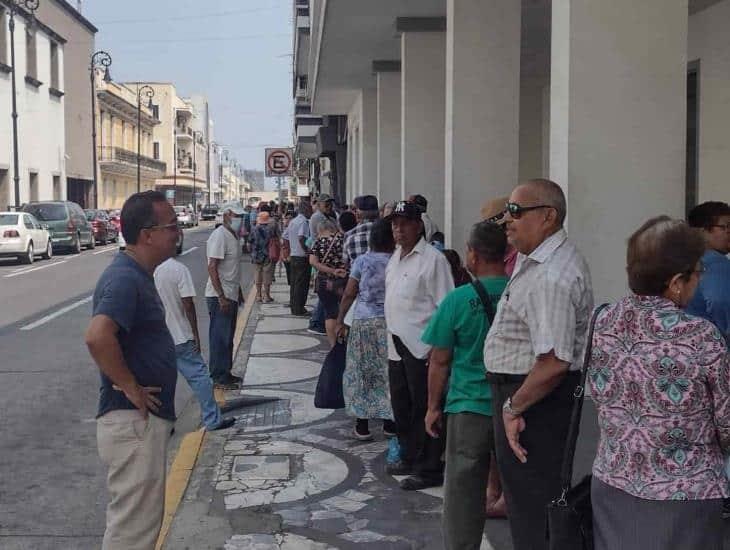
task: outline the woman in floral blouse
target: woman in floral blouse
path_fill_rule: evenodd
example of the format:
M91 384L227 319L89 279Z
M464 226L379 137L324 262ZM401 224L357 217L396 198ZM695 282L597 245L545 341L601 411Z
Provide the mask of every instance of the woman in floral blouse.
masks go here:
M722 499L730 494L723 466L723 453L730 450L730 368L726 343L720 333L709 321L683 313L682 308L690 301L698 283L704 246L701 236L683 222L663 216L648 221L629 239L627 259L628 282L633 293L601 313L597 319L589 375L591 392L598 411L600 435L593 473L592 491L595 550L667 549L697 550L722 549Z

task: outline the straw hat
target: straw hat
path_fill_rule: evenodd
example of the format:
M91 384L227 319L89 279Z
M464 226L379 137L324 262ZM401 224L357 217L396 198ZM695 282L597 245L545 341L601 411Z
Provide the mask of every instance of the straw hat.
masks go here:
M257 224L262 225L268 224L270 220L270 216L269 212L263 211L257 215Z
M505 205L509 201L509 197L502 197L500 198L493 199L484 203L480 210L480 213L483 220L493 221L494 223L501 224L505 223L504 214L506 209Z

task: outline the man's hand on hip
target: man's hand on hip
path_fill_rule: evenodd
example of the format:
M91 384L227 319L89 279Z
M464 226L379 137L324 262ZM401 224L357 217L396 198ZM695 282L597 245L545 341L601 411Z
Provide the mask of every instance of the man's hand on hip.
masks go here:
M122 391L130 402L132 402L140 411L146 420L149 411L157 413L162 403L154 394L161 393L161 387L145 387L137 384L135 387L129 390L124 390L115 385L113 387L115 390Z

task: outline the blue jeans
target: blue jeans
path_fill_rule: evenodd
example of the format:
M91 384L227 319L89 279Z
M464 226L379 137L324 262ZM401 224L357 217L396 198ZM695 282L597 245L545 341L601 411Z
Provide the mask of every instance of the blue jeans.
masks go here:
M314 330L319 328L322 332L325 328L325 310L321 303L322 302L318 299L316 304L313 310L309 323L309 328Z
M217 298L208 297L206 301L210 317L209 332L209 361L210 375L215 383L226 383L231 372L233 360L233 340L235 331L238 308L237 302L231 302L232 307L227 315L220 308Z
M192 340L176 346L177 370L186 380L196 396L200 404L202 421L206 429L211 429L217 426L221 420L221 412L214 397L212 380L209 374L208 369L199 351L194 350L194 342Z

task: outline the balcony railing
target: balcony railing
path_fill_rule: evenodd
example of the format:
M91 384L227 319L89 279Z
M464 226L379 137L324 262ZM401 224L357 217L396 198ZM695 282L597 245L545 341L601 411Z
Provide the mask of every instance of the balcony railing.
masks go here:
M117 162L128 165L137 166L137 153L118 147L103 146L99 148L99 161L104 162ZM140 154L140 166L147 169L163 172L163 174L166 170L166 163Z

